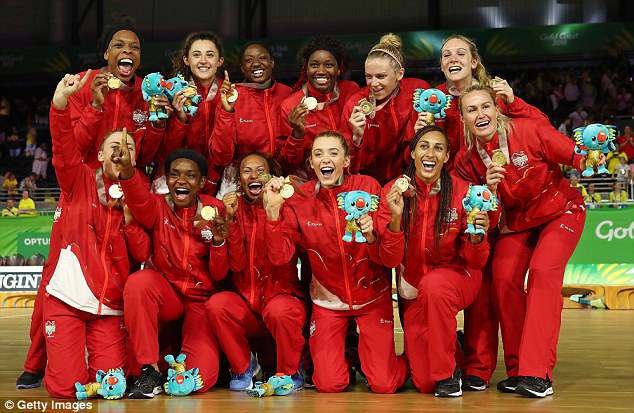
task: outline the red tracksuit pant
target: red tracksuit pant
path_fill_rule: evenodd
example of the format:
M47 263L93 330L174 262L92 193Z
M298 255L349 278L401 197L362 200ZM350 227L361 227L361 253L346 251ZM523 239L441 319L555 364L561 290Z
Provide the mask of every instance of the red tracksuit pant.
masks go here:
M45 373L44 384L51 397L75 398L75 390L74 383L78 381L83 384L94 381L97 370L107 370L115 368L126 368L125 329L122 316L100 316L82 311L71 307L55 297L45 294L44 298L43 321L41 326L45 337L48 362ZM86 349L88 353L88 365L86 365Z
M562 302L561 291L565 267L581 236L585 220L585 209L578 207L534 229L516 233L500 235L494 249L493 270L493 287L494 301L500 322L503 342L506 368L509 376L530 376L551 378L556 361L556 354L561 318ZM527 269L529 271L527 293L523 292Z
M38 289L31 318L30 334L29 332L31 343L26 358L23 369L28 372L35 373L43 373L45 370L47 361L46 354L46 346L43 322L43 311L45 291L43 285Z
M455 356L456 348L456 314L474 302L481 285L481 272L476 270L464 270L453 268L436 268L423 276L418 287L419 292L416 300L403 300L404 308L404 334L405 352L410 365L413 383L420 392L427 393L435 391L436 382L452 376L456 366Z
M159 354L158 331L159 322L172 321L183 318L181 353L187 354L186 363L188 369L197 367L203 380L203 388L198 391L204 392L214 385L217 380L219 367L219 348L216 339L208 328L207 315L205 311L204 302L191 301L180 295L160 273L154 270L145 269L131 274L126 283L124 291L124 316L129 338L137 362L142 365L158 363Z
M367 378L370 389L376 393L393 393L404 384L408 376L407 362L403 356L397 357L395 353L393 311L391 298L389 295L354 311L334 311L313 304L309 344L314 367L313 381L319 392L341 392L349 385L349 369L345 356L345 340L350 321L355 321L360 331L358 351L362 369Z
M464 311L464 340L463 357L461 365L462 376L471 375L479 377L488 383L497 365L499 322L493 305L492 294L492 271L490 266L492 259L490 259L482 274L482 283L475 300Z
M286 294L277 295L266 302L260 315L254 312L243 298L237 293L227 291L214 294L206 303L206 307L210 328L214 333L227 357L232 370L237 373L241 373L247 370L249 363L251 351L248 340L271 335L275 342L277 358L277 372L291 375L297 372L300 362L305 341L302 332L306 317L304 303L296 297Z

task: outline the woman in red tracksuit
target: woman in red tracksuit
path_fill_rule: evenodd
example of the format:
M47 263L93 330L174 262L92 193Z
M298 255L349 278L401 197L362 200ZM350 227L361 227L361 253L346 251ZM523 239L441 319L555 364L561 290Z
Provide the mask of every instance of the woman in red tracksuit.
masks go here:
M317 136L312 145L310 163L318 179L301 185L302 194L296 194L285 203L279 192L283 185L283 179L274 178L267 184L263 198L267 219L266 238L271 262L278 264L288 263L299 246L308 253L313 274L310 291L313 304L309 344L314 367L313 381L319 392L341 392L348 386L350 378L344 351L344 343L349 323L354 320L360 332L359 353L361 365L372 391L378 393L393 393L404 384L408 374L406 359L395 355L390 271L381 265L379 254L380 243L373 230L373 213L361 216L357 221L367 243L346 242L342 240L346 226L346 212L338 208L337 194L360 189L376 196L380 193L380 186L373 178L362 175L344 176L344 169L351 164L345 140L338 132L328 131Z
M387 34L381 38L380 42L371 49L365 61L366 86L350 97L344 106L341 123L344 135L351 149L351 171L367 174L384 184L396 176L405 169L406 161L405 151L414 133L414 126L416 119L412 101L414 90L418 88L425 89L429 87L428 83L422 80L404 77L404 62L401 50L401 39L393 34ZM362 99L374 102L377 108L366 117L359 104Z
M449 159L449 141L445 132L437 126L428 126L417 132L410 145L411 161L406 173L413 193L410 197L404 197L393 180L384 187L377 219L378 232L381 239L380 254L385 266L396 269L402 263L398 286L404 321L405 352L409 362L414 384L420 392L435 392L436 397L462 396L461 375L454 358L455 346L456 314L474 302L480 288L482 267L486 264L489 252L489 245L482 235L465 235L467 213L461 204L470 186L468 182L451 175L444 167ZM475 225L486 231L488 227L488 217L485 211L475 216Z
M96 371L114 368L126 368L125 333L122 314L124 285L128 277L130 267L127 243L138 259L144 260L149 253L149 237L139 228L132 225L125 225L123 209L118 199L111 196L117 175L114 160L121 149L122 132L114 132L107 136L98 154L102 167L95 170L84 164L74 138L68 102L68 97L79 91L90 78L90 71L81 78L77 75L67 75L58 83L53 99L50 114L50 123L53 142L53 162L63 197L56 214L49 258L42 281L45 292L40 297L43 307L43 319L40 324L46 341L47 362L44 384L51 396L69 398L75 397L75 382L87 383L95 377ZM135 154L134 143L130 138L129 152ZM88 366L86 366L86 349L88 353Z
M305 163L314 139L316 135L326 130L339 130L341 125L341 113L344 105L349 97L360 89L355 82L340 79L341 74L345 73L345 47L338 41L328 37L316 37L302 49L301 54L303 61L299 79L295 86L296 91L283 101L281 107L281 119L283 127L283 134L288 137L280 155L280 159L287 171L296 171L297 175L307 179L310 174L310 170ZM315 98L318 103L315 109L309 110L303 102L308 97Z
M508 379L498 383L498 390L505 392L513 392L532 397L542 397L553 394L551 378L555 364L562 305L561 290L565 267L581 236L585 220L585 210L581 196L563 177L559 164L565 164L580 169L583 162L580 156L574 154L574 142L558 132L542 118L510 120L499 113L492 89L482 85L473 85L465 90L461 98L461 110L464 121L468 148L456 162L457 171L465 178L488 185L492 191L497 192L503 208L499 236L493 249L493 301L500 321ZM491 161L496 148L502 152L504 160ZM528 292L524 293L524 281L528 269Z
M243 49L241 55L241 70L246 82L235 85L230 84L227 74L221 90L221 108L217 111L213 132L208 136L212 162L217 165L227 167L235 160L247 153L257 151L272 157L277 157L284 143L280 113L281 101L291 93L291 88L272 79L274 60L269 49L263 43L249 43ZM235 167L226 170L223 178L225 186L219 195L235 190L231 185L237 175ZM237 100L229 103L228 98L234 90L238 92Z
M85 161L94 167L98 167L97 155L104 136L112 131L124 128L135 138L137 152L137 164L142 167L152 162L164 136L164 122L148 122L148 103L144 101L141 91L142 79L135 74L141 62L141 42L135 29L127 25L113 27L106 35L102 47L103 56L107 63L106 67L92 71L89 79L82 89L70 97L69 104L74 136L80 151L84 156ZM112 77L120 80L120 86L115 89L108 88L108 81ZM169 105L167 99L163 97L163 104ZM79 73L82 78L86 72Z
M162 167L168 154L179 148L190 148L204 155L208 160L209 169L205 186L203 192L207 194L215 194L222 169L216 167L210 162L208 157L209 151L207 138L213 130L216 110L220 101L220 90L224 81L217 76L217 71L224 64L223 48L220 38L212 32L203 31L190 33L186 38L180 51L173 59L173 69L175 73L180 74L192 84L196 86L198 94L203 97L203 101L198 105L198 110L194 117L190 116L183 111L184 96L177 94L173 102L175 116L169 121L164 140L155 163ZM159 182L155 182L158 192L168 192L161 181L165 171L159 171Z
M215 290L214 281L224 278L228 270L227 250L217 222L201 218L215 208L216 214L224 213L223 204L216 199L199 193L204 185L207 166L204 158L197 152L187 149L173 151L167 158L165 168L168 173L167 183L170 193L164 196L153 195L143 186L140 175L131 166L129 154L124 153L119 162L121 183L128 207L139 224L151 233L153 241L153 253L146 268L131 275L124 291L124 318L136 361L142 365L141 374L131 387L129 398L151 398L162 391L162 381L157 365L159 355L158 342L158 323L183 318L182 337L182 353L186 354L188 368L198 367L204 384L200 391L205 391L214 385L218 375L219 351L217 342L211 331L200 327L208 324L204 303Z
M295 257L283 265L271 264L265 244L266 215L262 204L263 174L281 175L280 168L270 159L259 153L253 153L244 157L239 164L240 196L235 193L226 194L223 199L229 224L228 243L233 291L225 291L214 294L206 303L209 321L228 360L232 371L231 390L245 390L252 387L252 379L259 369L259 365L249 346L249 339L272 336L274 340L277 354L277 372L292 376L296 388L303 388L303 376L299 368L305 341L302 333L306 317L304 295L299 282Z

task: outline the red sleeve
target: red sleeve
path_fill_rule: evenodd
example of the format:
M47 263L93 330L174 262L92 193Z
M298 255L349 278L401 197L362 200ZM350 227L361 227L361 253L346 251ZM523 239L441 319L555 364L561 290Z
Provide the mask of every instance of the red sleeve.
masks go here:
M85 171L91 169L84 165L77 145L74 138L74 133L71 123L70 112L68 108L61 110L57 109L51 102L50 115L50 126L52 141L52 161L60 188L68 197L72 194L76 181Z
M131 212L135 220L143 227L148 230L153 228L158 220L160 215L160 200L159 196L151 193L144 182L140 172L136 169L133 177L129 179L119 181L125 196L125 201Z
M225 278L229 271L229 260L227 244L226 239L221 245L217 246L213 245L213 241L210 245L209 268L209 272L212 279L216 281L219 281Z
M541 148L548 162L556 164L562 164L574 167L578 170L582 170L580 164L582 156L574 153L574 147L575 145L572 139L562 134L549 124L541 124L533 130L536 130L539 139ZM525 127L530 127L526 123Z
M280 218L276 221L267 220L265 226L265 235L266 245L276 246L268 249L268 253L269 259L273 265L285 265L289 263L294 256L296 249L296 243L299 238L299 225L295 214L291 207L283 206Z
M375 214L377 223L376 227L379 234L380 243L379 250L380 263L385 266L391 268L397 267L402 261L404 254L404 234L402 230L399 232L393 232L389 230L388 225L391 220L391 212L387 202L386 197L395 181L390 181L382 190L379 208L376 215Z
M532 118L532 119L545 121L550 124L549 118L537 108L529 104L519 97L515 96L513 103L507 105L501 98L498 98L496 102L502 113L512 118Z
M357 101L358 94L355 94L348 99L344 106L340 122L340 130L346 141L350 152L351 163L349 169L351 174L357 173L360 168L360 161L359 152L364 140L358 145L353 142L353 133L349 122L350 116Z
M243 271L247 266L247 257L245 244L245 240L241 225L236 221L235 221L229 225L229 230L227 238L229 253L229 263L231 271L236 272Z
M128 250L135 262L142 263L148 259L151 253L151 241L150 237L144 229L135 222L132 222L124 226L124 234Z
M214 128L208 141L210 149L212 163L219 166L225 166L230 164L234 157L237 135L235 120L235 112L231 113L224 110L221 106L216 109Z
M92 79L88 79L87 83L83 87L79 92L69 97L68 102L70 113L71 124L73 128L74 139L83 158L92 148L101 142L97 142L101 137L96 135L100 129L100 125L104 114L103 110L97 110L92 107L92 94L91 89ZM95 70L92 77L96 76L99 71ZM82 72L79 76L84 76L86 72Z

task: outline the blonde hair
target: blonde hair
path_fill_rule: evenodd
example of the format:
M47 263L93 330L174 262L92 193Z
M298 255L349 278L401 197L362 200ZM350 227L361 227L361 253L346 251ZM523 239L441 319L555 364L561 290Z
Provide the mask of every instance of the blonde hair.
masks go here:
M513 127L511 119L500 112L497 106L495 92L488 86L481 84L473 84L465 89L460 98L460 113L464 118L463 107L464 97L472 92L481 91L488 93L497 109L497 132L500 137L507 138L509 135ZM475 140L465 122L463 121L464 136L468 150L473 148Z
M491 78L483 64L476 45L473 40L463 35L457 34L453 34L446 38L443 42L441 49L441 55L440 60L442 60L442 50L447 42L453 39L457 39L463 41L469 46L469 50L473 58L477 59L477 64L476 68L472 71L472 75L478 83L482 84L486 86L490 86L491 82Z
M404 58L402 54L402 42L400 37L393 33L389 33L382 36L377 44L374 45L368 54L366 61L372 57L386 57L390 58L391 66L397 71L404 68Z

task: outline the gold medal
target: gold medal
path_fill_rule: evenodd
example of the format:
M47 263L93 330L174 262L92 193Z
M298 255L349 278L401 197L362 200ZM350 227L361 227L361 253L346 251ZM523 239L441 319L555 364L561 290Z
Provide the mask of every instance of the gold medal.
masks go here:
M120 79L113 75L111 75L108 80L107 83L108 88L111 89L118 89L121 87L122 83Z
M281 198L287 199L293 196L295 191L293 186L289 184L284 184L280 191Z
M264 186L269 180L271 180L273 176L265 172L263 172L258 175L258 178Z
M237 89L233 88L232 88L231 92L232 93L227 95L226 99L228 103L233 103L237 101L239 95Z
M405 176L401 176L395 181L394 186L396 186L401 194L405 193L409 188L410 182L409 178Z
M363 114L367 116L369 116L374 113L374 112L376 108L375 104L368 100L364 98L358 102L358 106L360 107Z
M507 161L505 156L503 152L499 149L495 149L492 153L491 159L493 164L497 166L502 167L507 164Z
M306 97L303 101L304 105L306 106L309 111L311 111L317 108L318 104L317 99L309 96L310 97Z
M119 184L114 184L109 187L108 192L111 198L114 199L118 199L122 198L123 194L123 192Z
M213 220L216 216L217 215L217 211L215 207L208 206L204 206L201 210L201 216L204 220L209 221Z

